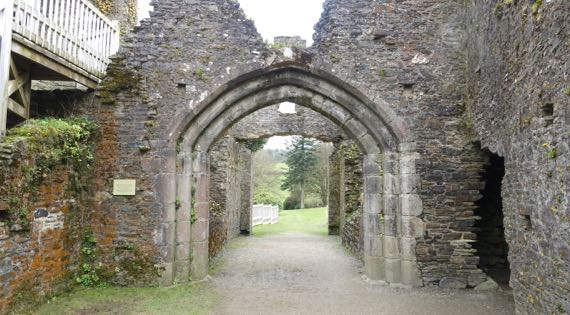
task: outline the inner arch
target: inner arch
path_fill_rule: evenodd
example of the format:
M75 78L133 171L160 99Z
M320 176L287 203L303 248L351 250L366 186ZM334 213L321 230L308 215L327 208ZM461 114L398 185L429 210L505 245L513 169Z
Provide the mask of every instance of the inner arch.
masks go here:
M348 122L346 128L351 128L351 118L361 124L374 139L382 151L389 151L396 152L398 143L406 142L406 132L389 107L384 103L373 103L354 88L332 75L322 71L304 68L296 64L285 63L249 73L227 83L194 108L192 112L181 120L172 134L182 135L184 147L194 147L197 143L198 138L208 130L211 124L222 119L234 120L262 107L273 104L279 101L293 101L321 113L341 126ZM273 90L286 85L290 89L294 89L295 93L287 92L286 88L274 94L263 94L259 93L268 90ZM245 98L251 105L238 110L232 109ZM343 120L338 112L349 115L348 120ZM333 102L328 106L322 107L328 102ZM310 103L307 96L314 98ZM320 108L314 104L321 104Z

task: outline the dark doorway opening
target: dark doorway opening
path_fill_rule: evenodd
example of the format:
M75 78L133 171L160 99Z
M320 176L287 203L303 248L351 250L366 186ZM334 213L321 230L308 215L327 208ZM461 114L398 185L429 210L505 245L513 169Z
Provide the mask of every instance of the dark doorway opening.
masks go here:
M487 151L488 158L488 162L482 175L485 182L485 187L481 192L483 196L477 203L478 208L474 214L482 218L477 223L475 227L478 235L477 241L474 246L480 258L479 266L485 273L499 284L503 286L508 285L510 276L510 268L508 258L508 245L505 239L503 215L503 207L501 191L502 182L505 174L504 158Z

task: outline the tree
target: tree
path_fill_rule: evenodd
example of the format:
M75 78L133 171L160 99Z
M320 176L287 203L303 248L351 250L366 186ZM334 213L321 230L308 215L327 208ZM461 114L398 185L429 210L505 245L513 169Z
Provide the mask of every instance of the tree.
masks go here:
M285 179L281 187L287 190L292 191L296 189L300 189L300 207L304 209L305 189L305 185L308 183L311 176L314 176L313 172L318 159L315 146L316 141L314 140L301 137L294 137L286 155L286 163L289 168L285 174Z
M329 159L331 155L333 150L333 145L326 143L318 143L316 146L316 154L317 158L318 158L311 176L308 190L313 193L317 194L320 198L323 205L327 205L328 200L329 186Z

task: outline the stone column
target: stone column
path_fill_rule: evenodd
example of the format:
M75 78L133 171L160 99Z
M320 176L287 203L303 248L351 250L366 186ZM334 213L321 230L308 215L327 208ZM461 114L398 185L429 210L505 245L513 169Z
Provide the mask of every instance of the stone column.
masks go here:
M400 247L399 240L401 227L399 225L400 218L399 199L400 187L399 183L398 154L388 152L384 154L384 193L383 198L384 210L384 214L382 218L383 228L383 234L384 242L383 255L385 259L384 271L386 276L386 281L390 283L401 283L400 254Z
M176 224L175 245L174 278L179 282L184 282L189 280L190 276L190 272L191 230L191 197L192 175L192 157L191 152L183 152L178 157L178 170L176 176L176 196L174 204L174 208Z
M210 180L209 167L210 169L208 152L195 152L193 163L193 180L195 189L192 189L194 202L191 214L195 217L191 219L194 223L192 225L192 249L191 276L193 280L203 280L208 275L208 244L209 222L209 184Z
M364 254L365 272L367 277L372 280L386 281L384 251L384 236L382 233L382 218L383 207L382 200L383 180L380 159L378 154L369 154L364 157L363 165L364 187L364 214L363 218L364 238Z
M242 235L250 235L252 230L252 220L253 198L253 183L252 160L253 158L251 150L247 149L244 145L240 144L239 157L239 167L238 171L240 175L239 183L241 183L241 196L240 219L240 231Z
M328 229L329 235L340 235L341 215L341 195L343 190L342 175L341 176L342 165L341 167L342 159L339 154L337 145L335 143L335 148L329 159L329 184L328 207Z
M165 171L160 173L157 177L156 184L156 190L160 196L163 206L163 212L161 228L162 234L162 240L160 243L161 256L163 260L164 271L161 278L161 285L166 286L171 286L174 278L175 271L176 233L176 187L177 183L176 168L177 154L174 149L166 153L164 157L157 158L155 162L157 165L166 166Z
M400 241L401 257L401 284L409 286L422 286L423 284L417 263L416 248L416 239L423 237L425 228L424 223L418 216L422 214L423 210L422 201L418 193L418 187L420 182L419 175L416 174L416 161L420 156L415 152L413 144L401 144L400 149L401 153L400 160L401 188L400 200L402 229Z

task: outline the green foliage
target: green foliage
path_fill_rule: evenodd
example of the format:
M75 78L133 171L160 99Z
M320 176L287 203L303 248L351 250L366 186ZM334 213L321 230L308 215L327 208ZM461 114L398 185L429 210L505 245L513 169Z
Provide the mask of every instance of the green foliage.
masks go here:
M92 231L86 231L83 236L81 251L81 261L80 266L78 269L78 274L75 281L85 287L91 287L101 285L101 278L99 274L101 268L101 264L97 264L97 240L95 236Z
M291 192L289 196L287 197L283 203L283 210L290 210L301 209L300 190L296 190ZM306 193L304 203L304 208L313 208L322 207L326 205L326 201L323 202L320 195L311 192L307 194Z
M495 16L500 17L502 16L504 7L515 3L515 0L499 0L496 4L494 8L493 13Z
M550 148L547 152L547 157L552 158L550 159L554 159L556 158L558 154L557 153L557 148L555 147Z
M288 165L288 169L285 174L285 179L282 185L282 189L290 190L291 191L306 183L311 175L311 172L316 164L317 160L315 145L316 141L301 137L295 137L292 142L286 155L286 164Z
M545 143L541 146L546 150L546 156L549 158L554 159L558 156L558 152L556 147L549 143Z
M4 141L8 143L25 142L27 149L26 155L35 163L21 165L23 182L16 183L11 187L6 187L7 194L6 199L10 204L9 221L20 224L25 227L28 223L26 217L43 179L47 176L56 165L68 165L80 176L90 171L93 158L93 145L98 126L89 120L75 117L77 118L59 119L50 118L30 120L18 127L8 130ZM76 180L77 188L81 188L81 181ZM30 198L23 198L26 194Z
M207 80L206 79L205 75L205 71L201 68L194 71L194 74L198 80L203 81Z
M542 0L534 0L534 2L531 7L531 10L532 14L536 15L538 12L542 4Z
M339 61L339 57L338 56L334 54L330 54L330 61L333 63L337 63Z
M21 126L9 130L5 141L8 143L14 142L22 138L27 140L30 152L37 156L38 172L46 171L57 164L68 162L81 169L89 165L93 161L92 150L92 141L97 129L97 125L89 120L82 118L59 119L51 118L46 119L30 120Z
M282 202L279 197L265 190L260 190L262 191L255 191L253 196L253 200L255 204L276 205L280 206L281 207Z
M379 69L377 73L381 78L385 78L386 77L386 73L384 69L380 69L380 71Z
M245 140L244 143L247 148L253 152L257 152L262 149L266 145L268 140L264 138L263 139L259 139Z
M288 166L288 170L285 174L285 178L281 186L282 189L292 191L296 189L300 189L300 206L304 208L304 202L305 186L313 175L318 159L315 146L316 142L315 140L299 137L295 137L292 142L287 153L286 162Z
M283 202L289 193L281 189L281 185L284 173L287 168L286 164L280 162L283 157L279 152L270 150L262 150L257 152L253 156L252 168L253 174L253 183L254 201L257 203L269 203L282 206Z
M564 94L568 95L569 97L570 95L570 85L569 85L565 87L564 90Z

